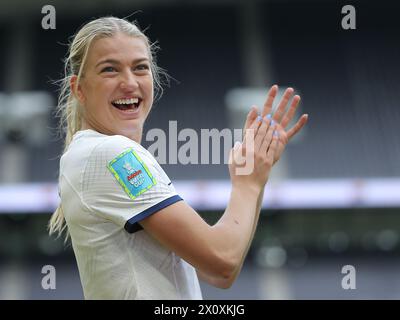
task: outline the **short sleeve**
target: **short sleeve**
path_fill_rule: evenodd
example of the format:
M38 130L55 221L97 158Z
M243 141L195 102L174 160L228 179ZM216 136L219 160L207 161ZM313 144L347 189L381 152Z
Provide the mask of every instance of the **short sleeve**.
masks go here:
M138 222L164 208L183 199L176 192L170 180L151 154L141 146L130 139L120 136L109 136L92 151L82 175L82 199L93 213L111 221L124 228L129 234L142 229Z

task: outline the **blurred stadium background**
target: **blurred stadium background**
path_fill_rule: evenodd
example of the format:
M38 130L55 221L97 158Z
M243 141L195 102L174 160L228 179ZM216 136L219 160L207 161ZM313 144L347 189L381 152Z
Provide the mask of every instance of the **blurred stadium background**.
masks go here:
M152 111L145 130L160 128L168 132L168 121L177 121L178 128L205 129L242 128L244 110L257 101L270 85L277 83L283 88L292 86L302 95L301 112L310 114L310 121L305 130L288 147L286 153L274 172L267 190L259 227L242 272L237 282L229 290L219 290L202 283L204 299L400 299L400 293L400 150L399 133L400 51L398 14L400 7L395 1L365 2L284 0L258 1L209 0L179 1L166 0L54 1L3 0L0 4L0 66L3 71L0 84L0 299L82 299L83 295L71 246L64 246L62 239L48 238L46 223L58 202L56 179L62 142L56 135L57 120L52 112L56 103L57 89L51 82L61 77L69 37L87 20L105 15L132 16L153 40L159 43L158 63L175 79ZM171 164L163 166L184 198L211 223L221 215L230 189L226 164L188 165ZM347 3L356 7L357 30L341 29L341 9ZM43 265L55 265L58 283L55 290L42 290ZM52 4L56 10L56 30L41 29L42 6ZM343 265L353 265L356 269L356 290L344 290L341 286Z

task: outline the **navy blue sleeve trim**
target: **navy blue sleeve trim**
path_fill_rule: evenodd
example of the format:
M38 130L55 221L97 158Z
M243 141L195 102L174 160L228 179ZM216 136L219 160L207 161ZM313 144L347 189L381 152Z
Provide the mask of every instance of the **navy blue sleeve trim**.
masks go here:
M127 232L132 233L136 232L142 229L143 229L139 223L138 222L154 213L179 201L183 200L180 196L176 195L162 201L151 207L138 214L131 218L126 222L124 227Z

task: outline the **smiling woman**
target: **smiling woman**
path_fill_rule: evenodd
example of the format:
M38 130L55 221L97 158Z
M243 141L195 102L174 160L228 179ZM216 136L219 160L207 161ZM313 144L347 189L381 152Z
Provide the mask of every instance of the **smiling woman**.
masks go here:
M92 43L87 53L84 69L79 84L77 75L72 75L70 82L72 90L83 108L82 129L94 129L105 134L120 134L140 143L144 122L150 111L153 101L153 78L150 66L151 60L147 42L145 38L125 34L118 31L114 36L95 39Z
M202 299L198 276L212 285L222 288L230 287L240 272L257 224L266 182L273 164L279 159L289 139L303 127L308 117L303 115L291 130L284 130L293 116L300 98L295 96L287 113L285 109L293 93L292 88L286 91L273 117L270 113L278 87L272 86L261 114L257 118L257 110L253 107L247 117L244 140L231 150L229 169L232 185L230 200L224 213L215 225L209 226L177 193L170 179L150 153L141 146L143 126L150 112L155 94L161 90L159 69L154 62L152 47L147 38L132 22L112 17L106 17L89 22L77 33L70 46L58 108L61 116L61 125L65 133L65 149L60 161L59 186L61 203L49 222L50 233L62 233L65 228L70 236L78 267L85 298L90 299ZM243 166L249 168L248 164L253 165L246 175L240 173Z

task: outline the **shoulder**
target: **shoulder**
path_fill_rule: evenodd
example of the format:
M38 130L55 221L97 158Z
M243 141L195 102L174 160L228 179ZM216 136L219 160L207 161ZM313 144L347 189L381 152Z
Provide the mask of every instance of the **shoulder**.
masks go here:
M143 148L141 145L130 139L124 136L120 135L113 135L111 136L104 136L102 140L98 145L96 149L101 150L108 150L117 152L121 151L125 148L131 148L138 149Z
M105 136L102 140L91 153L87 166L85 170L89 172L107 171L112 173L112 174L118 181L127 175L128 182L141 174L148 175L151 181L154 183L154 177L160 177L160 172L159 165L152 155L142 146L138 143L126 137L119 135L114 135L112 136Z
M86 130L77 133L74 137L67 151L62 157L60 165L60 171L65 172L65 171L82 172L84 175L89 174L96 174L110 169L110 165L119 163L123 166L127 161L142 162L150 165L154 164L155 160L149 152L142 146L138 143L122 135L105 135L93 130Z
M91 157L98 157L100 156L103 160L108 162L120 157L129 152L135 153L143 157L148 157L148 153L146 149L138 143L126 137L119 135L114 135L112 136L104 136L99 142L93 150Z

